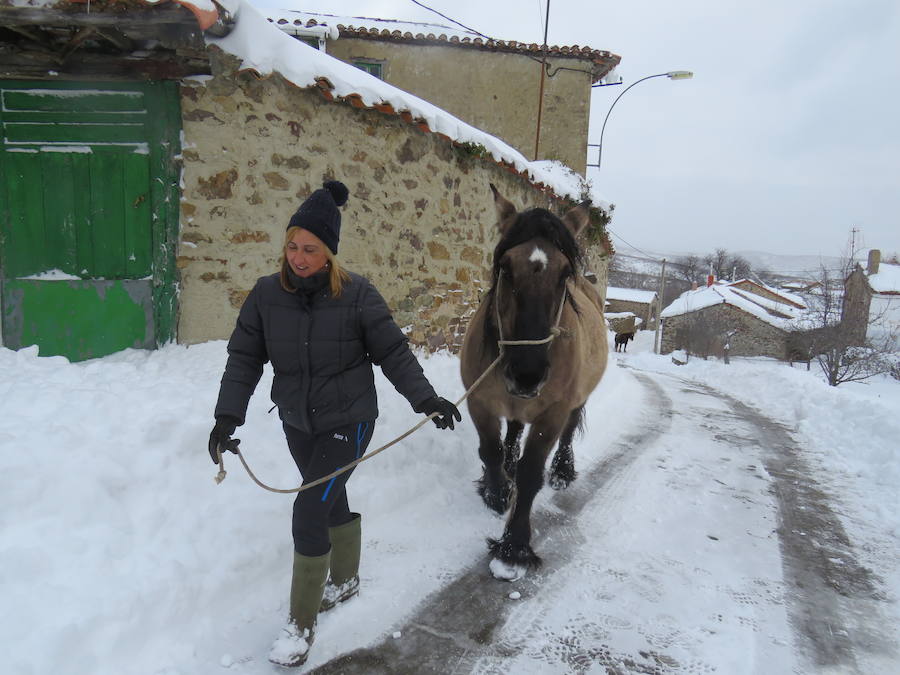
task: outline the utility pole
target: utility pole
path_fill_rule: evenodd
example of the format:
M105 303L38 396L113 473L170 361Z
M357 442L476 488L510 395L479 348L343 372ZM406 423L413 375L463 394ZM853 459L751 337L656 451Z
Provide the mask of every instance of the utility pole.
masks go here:
M544 87L546 68L547 51L548 47L547 43L549 26L550 0L546 0L546 15L544 29L543 54L541 62L541 74L538 101L537 124L535 139L534 161L539 160L539 152L544 92Z
M659 354L661 350L660 337L660 332L662 320L661 313L663 308L664 302L665 279L666 259L663 257L662 262L659 286L659 309L657 313L657 319L654 337L654 353Z

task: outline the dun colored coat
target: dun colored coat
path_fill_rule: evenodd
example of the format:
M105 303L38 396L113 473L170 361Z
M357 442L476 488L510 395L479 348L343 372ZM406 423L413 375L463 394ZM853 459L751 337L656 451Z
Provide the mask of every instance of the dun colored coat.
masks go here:
M560 333L556 339L541 345L505 345L501 362L469 396L467 408L479 435L479 453L484 469L479 491L486 505L502 514L510 509L502 538L488 542L494 558L490 568L497 578L514 579L541 562L531 547L530 511L535 497L543 485L545 462L558 441L549 479L555 489L565 488L576 477L572 448L572 436L581 426L585 402L602 377L607 364L608 346L600 295L583 274L583 257L575 238L588 222L588 210L584 203L572 209L561 219L545 209L535 208L521 213L492 186L501 239L494 252L492 285L467 329L461 355L462 380L468 389L500 354L499 340L541 340L551 335L558 317ZM525 425L531 425L520 456L520 439ZM505 439L501 441L501 420L507 421Z

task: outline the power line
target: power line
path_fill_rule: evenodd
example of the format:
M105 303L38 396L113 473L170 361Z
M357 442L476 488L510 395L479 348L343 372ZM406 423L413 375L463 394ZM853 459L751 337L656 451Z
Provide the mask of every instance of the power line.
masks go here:
M652 259L658 262L661 262L663 258L657 257L652 254L645 251L630 243L607 226L606 228L608 232L609 232L631 248L640 252Z
M426 10L434 13L474 34L494 43L499 43L500 40L484 34L426 5L418 0L409 0L414 4ZM593 76L593 71L589 70L572 68L561 66L554 69L552 74L551 69L549 64L544 63L544 61L529 54L522 54L526 57L542 65L545 69L548 77L553 77L561 70L569 70L569 71L586 73ZM546 32L546 27L541 24Z

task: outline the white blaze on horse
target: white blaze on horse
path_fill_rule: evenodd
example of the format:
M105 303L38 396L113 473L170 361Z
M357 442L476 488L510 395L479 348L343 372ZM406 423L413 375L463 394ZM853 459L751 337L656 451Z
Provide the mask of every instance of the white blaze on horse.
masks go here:
M468 397L468 410L479 435L479 455L484 467L478 491L487 506L501 514L510 511L501 539L489 541L493 575L513 581L541 563L531 546L530 514L535 496L543 486L545 465L549 454L559 442L550 469L550 485L559 490L576 478L572 448L573 435L582 425L584 404L604 373L607 364L608 346L600 295L583 274L583 255L576 238L590 220L587 203L574 207L561 218L540 207L520 212L492 186L501 238L494 251L492 285L468 326L461 354L462 378L467 390L504 350L499 364ZM531 426L520 455L520 441L525 425ZM501 420L506 424L505 438L501 439ZM529 344L499 344L526 340Z

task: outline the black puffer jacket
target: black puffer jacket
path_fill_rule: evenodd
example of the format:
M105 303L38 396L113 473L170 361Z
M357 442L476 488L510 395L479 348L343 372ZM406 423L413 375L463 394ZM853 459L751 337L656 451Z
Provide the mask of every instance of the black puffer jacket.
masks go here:
M249 400L261 376L264 363L271 360L274 372L271 397L284 421L306 433L318 433L342 426L375 419L378 413L372 363L378 365L397 390L415 407L436 394L410 349L406 337L393 320L385 301L367 279L353 273L339 298L333 298L328 286L312 295L286 292L281 286L278 273L259 279L244 303L228 345L229 356L222 380L215 414L233 416L243 424Z

